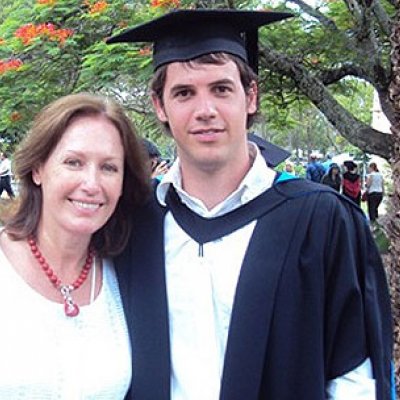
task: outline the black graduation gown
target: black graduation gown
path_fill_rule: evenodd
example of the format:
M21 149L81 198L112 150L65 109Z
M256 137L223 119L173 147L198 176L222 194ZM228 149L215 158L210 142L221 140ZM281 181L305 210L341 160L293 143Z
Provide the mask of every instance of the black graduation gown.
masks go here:
M258 220L244 258L234 301L226 351L220 396L221 400L324 400L326 382L354 369L367 357L371 358L377 386L377 400L390 400L391 322L390 305L385 275L379 255L361 209L330 188L299 179L276 184L262 195L263 211ZM115 261L118 278L132 344L133 370L132 388L127 398L138 400L161 400L170 398L170 370L168 312L165 282L163 224L165 212L155 201L134 212L134 232L127 248Z

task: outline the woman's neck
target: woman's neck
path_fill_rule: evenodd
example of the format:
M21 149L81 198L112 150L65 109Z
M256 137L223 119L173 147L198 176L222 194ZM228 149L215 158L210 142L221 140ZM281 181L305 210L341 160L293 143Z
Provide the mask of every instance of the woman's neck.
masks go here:
M56 236L53 232L49 232L40 227L39 228L37 234L36 241L39 248L46 260L57 273L67 276L74 276L81 271L82 266L87 256L90 243L90 235L86 238L78 237L59 232Z

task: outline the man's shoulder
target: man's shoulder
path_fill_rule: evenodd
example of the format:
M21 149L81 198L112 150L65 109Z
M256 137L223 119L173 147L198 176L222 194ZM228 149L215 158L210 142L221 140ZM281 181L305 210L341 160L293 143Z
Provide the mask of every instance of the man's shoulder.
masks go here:
M328 186L317 183L310 180L299 177L294 177L294 179L283 180L277 179L275 184L279 189L288 194L292 194L294 195L302 193L312 193L327 192L332 193L337 192Z
M301 178L295 178L297 179L283 180L284 181L277 180L274 186L277 191L288 199L293 200L297 199L299 200L314 197L318 200L316 204L321 205L326 205L329 203L333 205L341 203L352 208L359 208L355 203L335 190L330 186L314 182L310 180ZM308 202L305 206L309 206Z

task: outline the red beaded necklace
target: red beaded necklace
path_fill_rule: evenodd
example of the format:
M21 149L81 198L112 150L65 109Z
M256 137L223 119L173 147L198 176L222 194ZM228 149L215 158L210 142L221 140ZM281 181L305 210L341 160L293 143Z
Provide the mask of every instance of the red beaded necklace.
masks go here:
M27 239L32 253L38 262L41 268L55 288L59 290L64 300L64 310L67 317L76 317L79 313L79 307L73 300L71 296L71 292L79 288L86 280L92 267L92 264L94 253L89 247L85 263L82 268L81 272L76 280L71 284L63 284L43 256L38 247L34 237L32 235Z

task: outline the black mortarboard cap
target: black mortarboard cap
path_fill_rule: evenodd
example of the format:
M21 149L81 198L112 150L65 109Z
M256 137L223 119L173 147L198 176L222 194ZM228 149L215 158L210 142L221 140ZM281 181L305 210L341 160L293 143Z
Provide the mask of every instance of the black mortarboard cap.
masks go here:
M356 168L357 166L357 164L352 160L346 160L348 161L344 161L344 163L342 163L346 166L345 167L351 170Z
M173 11L158 18L127 30L108 39L107 44L126 42L153 42L153 63L155 69L165 64L177 61L187 61L205 54L223 52L238 56L246 62L257 72L258 68L258 28L265 25L293 16L291 13L259 11L195 9L197 10L179 10Z
M279 164L289 157L291 154L290 152L282 148L267 141L261 137L253 133L248 133L248 139L253 142L257 145L259 149L261 154L265 160L268 166L273 167L277 166Z

